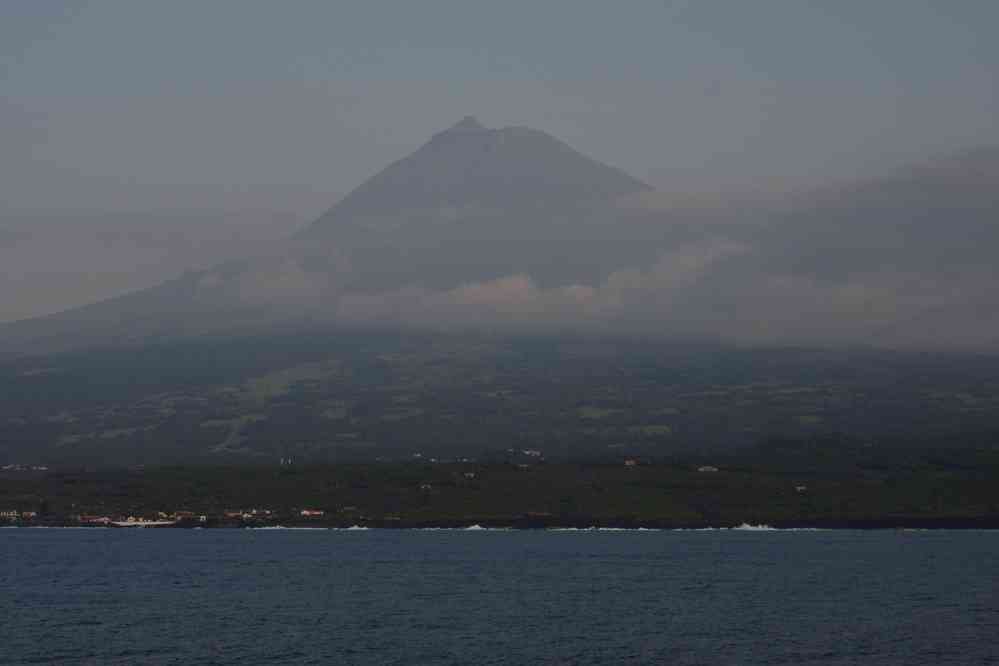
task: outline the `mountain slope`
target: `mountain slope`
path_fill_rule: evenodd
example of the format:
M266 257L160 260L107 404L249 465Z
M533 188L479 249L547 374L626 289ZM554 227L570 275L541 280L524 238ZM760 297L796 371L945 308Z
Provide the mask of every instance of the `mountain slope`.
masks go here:
M588 158L557 139L541 131L523 127L487 129L470 116L434 137L410 155L390 165L350 193L312 226L312 232L336 232L338 225L379 231L378 222L428 210L509 210L600 203L652 188L621 171Z
M650 199L647 186L617 170L593 161L544 133L520 128L490 130L467 118L364 183L304 231L260 256L185 275L158 287L50 317L0 327L0 355L215 334L241 334L276 327L295 328L314 324L542 332L561 331L774 345L864 346L982 350L999 350L999 273L992 255L999 239L999 150L981 149L860 183L827 189L752 210L738 205L708 216L642 202Z
M466 118L359 186L304 232L272 247L269 253L179 277L160 286L50 316L0 326L0 357L23 351L50 351L99 344L139 343L143 341L280 324L302 317L335 318L335 300L346 291L366 292L402 288L446 288L518 274L530 275L543 283L566 284L599 280L641 254L647 262L654 257L645 239L626 238L617 222L631 213L615 205L620 198L649 190L648 186L620 171L592 160L546 133L526 128L487 129L472 118Z
M330 249L350 258L350 275L344 286L362 290L399 288L409 286L445 288L468 282L485 281L522 273L547 286L598 281L644 252L647 236L639 240L627 234L621 223L636 214L618 207L619 200L651 189L645 184L619 170L594 161L544 132L522 127L488 129L469 117L437 134L415 152L385 168L348 195L302 234L304 244L318 243L318 251L305 252L312 267L322 271Z

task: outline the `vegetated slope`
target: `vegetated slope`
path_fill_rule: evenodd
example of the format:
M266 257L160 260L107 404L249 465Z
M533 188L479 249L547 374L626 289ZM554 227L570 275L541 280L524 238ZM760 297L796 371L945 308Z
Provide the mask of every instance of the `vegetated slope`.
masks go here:
M265 254L187 275L158 287L57 315L0 327L0 357L111 344L135 344L211 334L246 335L277 328L306 328L317 325L522 332L582 331L603 334L638 334L665 340L715 340L757 345L857 346L978 351L999 349L999 273L989 251L999 240L999 151L983 148L875 179L750 208L719 205L710 212L654 203L647 186L618 170L589 159L545 133L524 128L487 129L467 118L368 180L307 229Z
M626 466L621 460L579 463L482 461L318 465L298 464L191 466L90 470L0 470L0 502L9 509L39 514L23 519L22 524L76 524L78 514L113 517L170 515L185 510L176 527L245 527L274 525L407 527L488 525L511 527L736 527L899 527L994 528L999 526L999 487L993 482L999 470L999 450L973 442L939 451L916 446L873 448L831 438L820 441L784 440L781 451L763 447L736 455L712 456L708 466L691 456L656 462L642 459Z
M283 457L320 462L450 459L613 459L640 456L662 459L681 454L715 455L777 436L809 437L839 433L865 443L928 439L958 444L999 424L999 364L989 357L815 351L800 349L744 350L614 340L330 332L238 339L214 338L23 360L0 366L0 462L66 464L155 464L167 462L272 462Z

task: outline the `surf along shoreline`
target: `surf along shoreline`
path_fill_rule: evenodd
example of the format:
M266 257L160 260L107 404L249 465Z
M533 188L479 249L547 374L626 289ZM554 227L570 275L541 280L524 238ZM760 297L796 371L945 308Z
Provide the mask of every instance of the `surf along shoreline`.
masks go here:
M901 530L999 530L999 515L986 517L922 518L910 517L807 521L780 521L725 523L692 522L680 524L668 521L550 521L534 519L488 519L440 521L406 521L374 519L351 522L333 521L326 522L286 520L262 521L213 521L202 522L186 521L124 524L120 521L89 524L71 520L41 520L12 522L1 527L12 528L50 528L143 530L154 529L300 529L345 531L376 530L399 531L408 530L475 531L479 530L498 531L632 532L649 531L814 531Z

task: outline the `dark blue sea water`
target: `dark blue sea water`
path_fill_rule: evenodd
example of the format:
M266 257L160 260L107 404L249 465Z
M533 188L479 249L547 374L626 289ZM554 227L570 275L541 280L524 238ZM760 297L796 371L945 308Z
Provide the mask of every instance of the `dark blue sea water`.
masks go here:
M0 529L0 663L119 664L619 664L999 664L999 532L759 532L739 531L683 532L125 530Z

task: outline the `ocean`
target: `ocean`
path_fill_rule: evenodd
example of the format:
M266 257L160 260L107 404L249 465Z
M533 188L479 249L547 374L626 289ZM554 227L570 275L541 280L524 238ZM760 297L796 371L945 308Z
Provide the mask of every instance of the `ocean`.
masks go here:
M621 664L999 664L999 531L801 531L741 530L691 531L268 530L0 529L0 664Z

